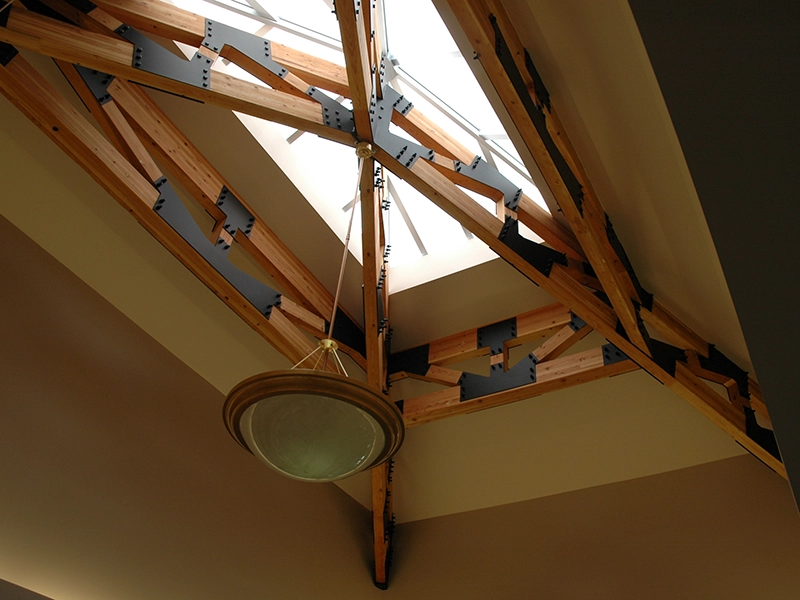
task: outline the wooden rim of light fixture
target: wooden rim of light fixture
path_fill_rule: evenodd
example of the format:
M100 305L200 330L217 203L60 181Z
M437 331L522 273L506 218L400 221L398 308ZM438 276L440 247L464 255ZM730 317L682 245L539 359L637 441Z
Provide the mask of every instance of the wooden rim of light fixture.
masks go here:
M386 441L383 449L365 469L379 464L395 453L403 442L405 431L402 415L397 407L373 388L361 382L337 373L305 369L293 369L268 372L251 377L241 382L232 389L227 398L223 408L223 419L229 432L243 448L252 453L244 438L239 425L243 415L248 408L259 401L272 397L298 393L328 397L347 403L365 412L377 421L384 433Z

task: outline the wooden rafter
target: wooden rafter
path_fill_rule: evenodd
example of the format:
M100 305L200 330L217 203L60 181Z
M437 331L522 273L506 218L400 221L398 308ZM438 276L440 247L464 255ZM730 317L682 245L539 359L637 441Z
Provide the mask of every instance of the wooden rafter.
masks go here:
M532 383L465 401L461 397L461 387L455 386L403 401L403 410L406 426L410 427L461 414L465 414L503 405L592 381L636 370L638 366L632 361L628 359L605 365L602 348L595 348L587 351L543 362L537 365L537 380Z
M640 329L637 308L631 296L636 291L631 276L621 265L621 261L608 238L606 217L564 131L559 128L558 132L543 131L542 120L558 123L548 102L536 96L536 85L525 64L525 51L502 7L496 0L451 0L449 4L503 103L572 228L628 336L643 353L650 354L644 333ZM510 75L496 47L499 34L503 36L507 48L506 55L512 57L521 76L516 80ZM530 110L534 102L541 107L548 106L546 118L542 109L542 119L536 121Z
M779 458L748 436L743 416L728 401L720 402L717 394L707 394L708 388L691 370L676 368L677 356L650 356L650 347L624 327L622 332L616 326L623 320L612 300L610 306L585 287L586 276L567 266L554 263L549 273L542 272L517 251L499 239L503 226L496 216L487 212L426 160L401 163L383 149L378 147L376 158L397 175L405 179L452 216L522 273L541 286L658 379L673 389L771 467L785 476L785 470ZM208 91L129 67L132 56L131 46L125 42L78 29L53 20L12 8L7 28L0 28L0 40L12 43L62 59L79 62L151 85L212 103L316 132L325 137L350 144L356 142L349 134L324 125L318 105L284 93L250 85L245 93L244 83L231 77L213 78ZM656 314L654 308L653 314L660 327L676 327L676 322ZM688 327L682 331L675 330L676 338L689 340ZM614 272L621 273L625 270L614 266ZM676 351L681 354L687 349L678 347ZM608 294L607 283L603 282L604 291Z
M176 256L202 281L228 304L239 316L260 333L291 361L298 361L312 350L313 346L309 339L279 311L272 311L267 317L259 312L243 295L206 261L153 210L160 194L152 182L147 180L47 82L18 54L7 65L0 67L0 90L45 133L91 175L153 235Z
M336 13L339 25L349 84L357 135L360 140L372 141L372 133L370 113L373 91L373 75L375 64L372 59L367 37L368 24L371 1L362 4L361 0L339 0L336 4Z
M102 8L91 10L88 16L100 18L105 23L108 19L105 10L127 22L143 29L196 47L201 45L205 37L205 19L195 14L164 3L138 0L102 0L98 3ZM330 91L348 98L352 97L346 69L339 65L273 42L271 46L273 59L308 84ZM394 111L392 121L423 144L433 149L442 156L437 160L445 170L455 173L452 160L470 164L475 158L474 154L415 107L405 114ZM583 251L573 234L527 196L522 195L517 213L520 220L552 247L577 260L584 260ZM373 46L380 44L380 31L376 30ZM232 53L232 59L236 62L238 55ZM489 195L494 198L496 193L490 190ZM377 80L381 74L376 69ZM55 3L61 0L46 0Z
M388 295L384 293L388 286L385 258L385 239L382 215L383 189L375 184L382 169L371 156L364 158L361 170L360 191L362 228L364 318L365 322L367 382L380 393L387 393L386 382L386 338L388 334ZM392 517L390 463L383 463L371 471L374 554L375 567L374 581L380 588L388 585L388 565L391 549L391 521Z
M134 46L129 41L92 32L11 6L7 27L0 28L0 41L38 52L57 59L81 65L151 87L280 123L292 127L305 130L338 142L352 145L355 141L350 133L326 126L320 103L244 81L223 73L214 72L207 89L133 67Z
M403 412L407 426L481 410L643 367L689 402L782 476L787 476L774 448L750 433L752 411L769 418L757 384L734 370L713 368L714 348L657 302L639 307L644 298L626 259L612 242L609 224L557 116L547 104L547 132L583 189L582 206L568 192L548 147L543 155L541 133L521 116L513 114L575 233L565 229L524 195L516 209L489 213L456 186L461 184L500 202L498 190L459 175L454 161L471 163L472 154L415 109L392 113L392 120L436 152L436 163L422 159L404 164L378 146L375 159L426 195L531 280L553 295L561 303L516 316L517 334L497 350L480 346L476 329L430 343L424 373L394 373L393 378L408 375L447 386L443 390L403 401ZM112 143L102 138L18 56L0 69L0 89L119 201L180 260L290 360L298 360L314 347L300 328L319 334L333 300L259 219L249 236L235 237L296 299L264 316L153 213L159 194L151 183L162 174L150 151L219 222L213 233L229 245L235 239L221 227L224 217L214 202L225 180L129 80L295 127L353 146L353 135L327 125L319 103L306 97L308 84L353 97L357 137L370 140L372 129L366 124L373 89L381 97L376 68L382 47L371 35L371 14L354 14L355 29L343 34L348 70L273 43L272 57L290 71L280 79L231 45L219 51L275 89L267 89L215 72L206 89L132 67L132 44L109 34L119 18L159 35L199 46L205 37L205 19L167 5L141 0L99 0L100 7L83 16L63 0L42 0L81 26L77 28L13 7L6 27L0 27L0 40L68 61L77 62L119 77L109 88L112 102L93 106L85 92L81 94ZM380 191L373 176L377 164L370 158L361 179L367 350L365 364L369 383L382 389L386 379L385 318L388 313L387 298L378 296L383 255ZM492 368L509 371L508 348L548 333L554 334L534 352L536 381L464 399L461 372L446 365L462 359L491 352ZM391 521L390 465L384 465L372 472L375 581L381 587L387 584ZM532 261L525 248L503 242L505 214L524 223L569 259L543 268ZM456 12L475 21L465 27L476 44L485 44L496 31L486 26L487 9L500 14L501 6L493 0L470 0ZM602 347L564 357L558 357L594 328L625 355L609 362ZM525 73L524 50L503 12L495 22L507 39L520 72ZM655 353L639 317L675 345L666 358ZM500 72L494 74L501 97L510 91ZM720 396L702 380L723 384L729 397ZM542 104L534 81L526 82L534 100ZM341 15L360 4L347 0ZM573 312L589 325L576 327ZM75 72L61 65L75 86ZM592 290L606 293L609 303L599 298ZM582 268L585 255L594 271ZM487 58L488 70L498 67Z

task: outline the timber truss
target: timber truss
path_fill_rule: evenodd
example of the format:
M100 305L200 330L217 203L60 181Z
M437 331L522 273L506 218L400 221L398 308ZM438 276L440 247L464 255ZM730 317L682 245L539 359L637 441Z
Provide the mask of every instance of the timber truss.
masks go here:
M499 0L450 0L450 5L558 204L570 228L550 216L487 163L456 142L385 83L382 44L374 3L345 0L336 2L346 68L220 24L156 0L19 0L0 12L0 90L217 295L293 363L314 349L313 336L324 337L334 298L139 86L146 86L290 126L347 145L369 141L375 154L365 160L359 183L363 234L364 328L349 315L337 322L333 336L366 371L369 383L385 393L390 382L408 376L443 384L442 390L398 403L408 426L491 407L641 368L675 391L776 472L786 476L772 432L757 425L755 411L768 416L757 384L740 368L677 319L642 287L567 137L546 90ZM524 275L550 293L559 303L397 353L390 354L383 212L387 200L383 187L383 168L406 180ZM390 463L372 470L375 584L387 586L392 524ZM53 57L106 135L100 133L18 54L16 47ZM226 258L235 241L278 283L281 293L236 269ZM217 223L210 234L197 225L173 190L177 181ZM270 87L259 86L211 69L218 56L230 60ZM479 355L490 355L491 376L463 373L448 365ZM561 354L593 329L606 338L607 345L572 355ZM191 60L182 59L147 37L152 34L198 48ZM510 368L509 348L547 337L539 347ZM493 215L458 187L469 188L498 202ZM535 243L519 235L518 221L532 229L547 245ZM352 99L352 111L319 90ZM728 397L721 396L702 380L724 384ZM389 132L390 121L404 130L414 141ZM648 327L659 334L668 344L650 337Z

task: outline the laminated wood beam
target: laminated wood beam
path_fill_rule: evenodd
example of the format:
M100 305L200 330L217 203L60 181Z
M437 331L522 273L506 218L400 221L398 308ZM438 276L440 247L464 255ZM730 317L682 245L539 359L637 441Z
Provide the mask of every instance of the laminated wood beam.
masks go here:
M450 7L467 36L501 100L517 126L520 134L548 184L603 287L628 336L642 353L649 353L644 334L640 329L638 313L630 294L636 290L627 271L617 268L621 261L608 238L606 216L584 174L562 130L556 137L563 138L557 144L549 130L545 130L546 123L553 111L547 99L536 97L536 81L526 81L519 63L525 64L524 50L514 34L509 20L501 16L502 7L499 2L478 0L449 0ZM501 28L504 44L498 43ZM504 46L503 57L497 51ZM508 64L508 57L512 57L512 65Z
M362 227L364 311L366 343L366 361L367 383L381 393L387 393L385 344L387 331L388 296L382 291L388 289L384 259L385 240L381 206L381 189L374 184L380 168L371 156L363 156L360 177L360 192ZM371 470L374 550L374 582L379 588L386 589L388 582L389 560L391 549L391 523L392 515L390 462L386 462ZM359 144L358 152L368 153L368 147Z
M124 22L139 29L195 47L200 46L205 38L205 18L199 15L158 0L99 0L96 4L103 9L94 9L88 13L90 17L95 18L105 11L115 16ZM339 65L275 42L271 42L272 58L286 68L293 74L309 84L346 97L350 95L346 69ZM64 0L45 0L49 2L58 2Z
M158 190L148 181L90 124L21 57L17 55L0 68L0 91L60 147L82 167L174 255L243 319L291 361L300 360L314 348L310 340L279 311L273 309L267 317L257 309L169 225L154 209L160 195Z
M345 68L330 62L276 43L271 42L272 58L289 70L286 79L277 78L236 50L227 46L223 47L222 54L271 85L296 96L304 96L306 83L349 97L351 93ZM162 2L150 2L142 0L104 0L100 6L125 21L150 32L198 47L205 38L205 18ZM422 143L441 153L443 158L470 163L475 157L472 152L453 138L417 109L412 108L405 116L394 110L392 117L393 121ZM577 260L584 260L583 253L574 235L528 197L523 195L518 208L519 219L553 248ZM103 11L96 9L88 13L92 17ZM372 42L380 43L379 31ZM492 195L490 189L477 192ZM349 5L342 4L341 10L348 10ZM48 2L59 2L64 0L48 0ZM376 68L376 78L380 79Z
M747 449L784 477L786 472L780 460L772 455L746 434L743 415L732 410L730 403L719 403L719 396L686 368L680 371L681 377L676 376L676 358L668 356L664 358L651 356L649 351L644 351L617 327L618 321L616 312L575 279L568 268L559 264L553 264L549 274L541 272L499 238L502 227L498 220L475 202L426 161L418 160L408 169L390 154L378 148L377 158L394 173L403 178L454 218L524 275L539 285L564 305L568 307L645 370L680 395L723 429ZM677 349L682 355L685 349Z
M522 273L552 294L644 368L711 417L744 446L785 476L782 464L747 436L738 420L705 393L698 383L707 388L691 371L683 372L681 378L676 377L674 364L650 356L649 347L638 328L632 329L627 304L621 305L617 296L624 290L626 302L636 290L619 256L597 263L597 255L588 257L610 300L611 307L587 290L575 270L556 263L547 276L498 239L503 226L496 217L483 209L426 161L420 160L408 165L401 164L389 153L378 148L378 159L399 176L407 180L493 249ZM203 89L131 68L132 47L126 42L83 30L12 7L7 28L0 28L0 41L9 42L65 60L82 63L92 68L129 78L148 85L317 133L327 138L351 144L355 142L349 134L324 126L318 104L217 74L212 79L210 89ZM595 198L591 194L584 196L582 220L574 222L573 226L583 247L604 254L614 249L602 228L604 215ZM692 345L701 353L703 342L692 338L690 331L674 334L682 340L681 351ZM653 309L652 313L661 325L675 331L680 327ZM555 191L568 192L563 180L553 180ZM539 137L539 149L548 151L546 158L553 163L553 158ZM609 271L618 277L609 288ZM550 163L550 175L558 175L558 169ZM472 10L474 3L464 4L464 10ZM566 152L569 148L562 143L558 150ZM535 128L529 122L528 135ZM618 322L623 324L622 332L617 327Z
M339 25L350 91L350 96L353 103L353 114L358 138L367 141L372 141L372 131L370 119L370 113L373 91L373 69L375 65L370 59L370 55L366 34L365 15L369 10L370 2L363 3L359 0L339 0L336 4L336 13Z
M373 509L373 537L374 571L374 582L377 587L384 590L388 588L388 580L392 549L392 538L394 526L394 521L392 491L392 480L393 460L391 459L371 470L371 497Z
M224 217L217 205L218 198L224 188L230 191L256 219L249 236L236 236L243 248L303 307L324 318L330 317L333 306L333 296L283 243L229 183L171 121L161 109L139 88L117 78L108 88L114 101L128 117L154 154L217 221Z
M245 113L317 134L325 138L351 145L355 142L351 134L325 125L321 107L316 101L296 97L286 93L243 81L223 73L209 71L208 86L194 85L133 67L134 45L127 41L92 32L33 13L12 7L6 27L0 27L0 41L38 52L57 59L77 64L172 93Z
M638 366L632 360L624 360L605 365L601 348L596 348L581 353L540 363L536 368L537 374L537 382L465 401L461 401L460 388L456 386L403 401L403 413L407 428L414 426L461 414L465 414L503 405L592 381L636 370Z
M385 334L387 330L388 315L385 290L387 289L387 270L384 261L384 241L380 189L375 186L376 168L380 168L371 157L362 159L360 190L362 229L364 306L367 368L367 382L381 392L386 390L386 377Z
M571 324L562 328L552 336L546 340L543 344L532 352L539 363L557 358L579 341L585 337L592 331L591 327L585 325L576 330Z

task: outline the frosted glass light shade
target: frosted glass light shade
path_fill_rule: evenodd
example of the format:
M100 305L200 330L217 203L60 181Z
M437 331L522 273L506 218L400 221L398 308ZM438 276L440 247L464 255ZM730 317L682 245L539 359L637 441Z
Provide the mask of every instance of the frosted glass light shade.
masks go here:
M224 407L224 418L229 430L239 443L272 468L290 477L307 481L331 481L344 478L381 463L395 453L402 442L404 431L402 417L395 406L367 385L334 373L298 369L287 371L276 371L256 376L241 383L230 393Z

